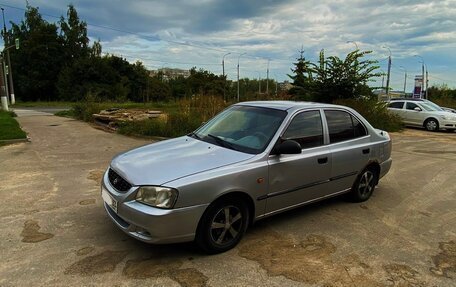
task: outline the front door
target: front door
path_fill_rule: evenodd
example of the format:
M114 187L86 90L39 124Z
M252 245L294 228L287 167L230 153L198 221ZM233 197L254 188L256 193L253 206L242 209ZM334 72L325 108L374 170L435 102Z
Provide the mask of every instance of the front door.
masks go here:
M267 194L266 213L274 213L324 196L330 193L328 186L332 162L331 153L328 147L324 145L323 128L320 110L313 110L311 111L303 111L294 116L286 130L282 135L281 140L287 140L289 139L297 141L302 147L302 153L289 155L271 155L268 161L269 167L269 193Z

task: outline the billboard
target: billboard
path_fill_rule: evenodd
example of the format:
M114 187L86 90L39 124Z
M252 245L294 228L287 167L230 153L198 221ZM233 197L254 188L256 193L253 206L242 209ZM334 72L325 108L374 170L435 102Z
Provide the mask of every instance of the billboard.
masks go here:
M413 94L413 98L424 98L422 97L423 87L423 79L422 75L416 75L415 78L415 82Z

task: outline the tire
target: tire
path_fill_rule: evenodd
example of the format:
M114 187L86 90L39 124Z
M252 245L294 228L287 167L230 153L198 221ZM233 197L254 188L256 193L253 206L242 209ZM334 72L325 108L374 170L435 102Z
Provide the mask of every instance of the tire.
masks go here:
M249 212L246 203L232 198L225 198L211 204L203 215L199 224L196 235L195 240L198 246L207 253L212 254L221 253L231 249L237 245L243 236L247 229L249 220ZM230 223L226 225L227 217Z
M439 125L438 121L432 118L425 120L424 126L427 131L438 131L439 129Z
M370 198L375 188L377 181L378 175L376 171L372 168L368 168L363 170L356 180L349 195L352 202L364 202Z

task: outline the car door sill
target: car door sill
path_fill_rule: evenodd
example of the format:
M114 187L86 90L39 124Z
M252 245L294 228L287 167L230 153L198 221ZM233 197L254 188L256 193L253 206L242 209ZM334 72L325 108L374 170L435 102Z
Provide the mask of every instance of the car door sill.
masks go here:
M327 195L317 198L310 200L297 204L266 213L255 218L255 220L259 220L272 215L279 213L302 206L309 204L326 199L345 193L346 193L352 189L348 188L341 191L340 191Z

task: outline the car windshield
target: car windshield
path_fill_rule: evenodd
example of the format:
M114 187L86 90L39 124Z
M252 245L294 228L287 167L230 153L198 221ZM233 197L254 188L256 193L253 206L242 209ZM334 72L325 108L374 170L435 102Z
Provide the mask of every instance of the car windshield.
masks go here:
M428 105L429 106L433 107L435 110L439 111L443 111L443 109L441 107L434 103L430 101L425 101L424 103Z
M431 104L428 102L422 102L420 103L419 103L422 107L423 108L427 111L442 111L442 109L440 107L433 103Z
M267 108L244 106L232 106L219 114L189 136L227 148L251 154L257 154L263 152L269 143L288 112L285 111Z

